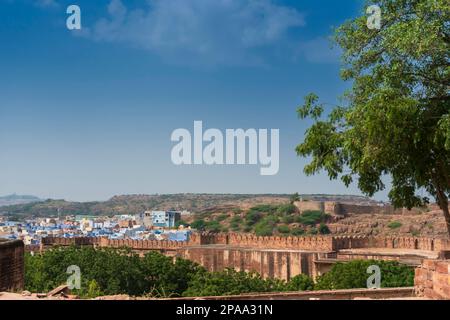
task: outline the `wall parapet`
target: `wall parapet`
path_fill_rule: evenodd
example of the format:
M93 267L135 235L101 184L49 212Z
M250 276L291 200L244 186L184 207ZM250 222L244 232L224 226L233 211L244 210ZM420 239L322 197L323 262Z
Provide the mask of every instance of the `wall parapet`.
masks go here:
M109 239L105 237L86 237L70 238L48 237L42 239L42 248L53 246L88 245L96 247L130 247L137 250L150 250L175 249L190 246L213 245L225 245L237 247L275 249L315 251L337 251L345 249L372 248L383 248L417 250L432 251L438 252L445 251L450 251L450 239L437 239L421 237L398 237L392 236L388 237L374 236L302 236L298 237L292 236L285 237L275 236L258 236L251 234L225 233L210 233L204 232L191 234L188 241L150 240L114 239Z
M24 285L24 243L20 240L6 240L0 239L0 291L19 291L23 289Z
M421 266L415 269L415 276L414 281L416 296L423 297L430 299L450 299L450 260L424 260Z

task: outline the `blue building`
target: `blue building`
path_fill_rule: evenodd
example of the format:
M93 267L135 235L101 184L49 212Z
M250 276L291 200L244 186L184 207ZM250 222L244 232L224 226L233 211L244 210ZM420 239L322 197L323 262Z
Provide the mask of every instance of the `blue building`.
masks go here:
M176 211L152 211L151 217L152 219L152 225L158 227L171 228L175 227L176 223L180 220L181 214L180 212Z

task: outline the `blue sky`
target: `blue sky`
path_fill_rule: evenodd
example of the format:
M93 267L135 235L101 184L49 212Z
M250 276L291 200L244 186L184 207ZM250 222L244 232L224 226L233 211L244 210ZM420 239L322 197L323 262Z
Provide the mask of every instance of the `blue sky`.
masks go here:
M301 172L306 161L297 157L294 148L302 139L305 130L311 123L297 119L295 110L307 93L314 91L326 102L333 103L348 85L339 79L339 51L329 47L327 40L333 27L363 12L362 1L200 0L102 1L0 0L0 185L0 194L16 193L74 200L104 200L116 194L198 192L229 193L359 193L355 187L345 188L339 181L330 182L325 174L307 177ZM202 120L206 128L280 128L280 170L276 176L259 176L259 166L174 166L170 160L171 132L178 127L192 130L193 120ZM69 31L66 27L66 7L71 4L80 5L82 17L82 31ZM385 194L376 196L384 200Z

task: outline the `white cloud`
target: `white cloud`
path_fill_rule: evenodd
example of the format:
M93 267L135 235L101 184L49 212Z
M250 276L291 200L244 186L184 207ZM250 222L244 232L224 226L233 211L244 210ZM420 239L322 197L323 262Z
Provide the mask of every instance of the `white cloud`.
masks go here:
M129 9L119 0L112 0L108 6L108 17L98 20L89 31L89 36L99 41L122 42L151 51L174 63L213 64L252 64L264 62L260 49L278 49L285 44L295 42L289 35L290 29L305 25L303 14L293 8L276 4L271 0L153 0L147 2L145 8Z

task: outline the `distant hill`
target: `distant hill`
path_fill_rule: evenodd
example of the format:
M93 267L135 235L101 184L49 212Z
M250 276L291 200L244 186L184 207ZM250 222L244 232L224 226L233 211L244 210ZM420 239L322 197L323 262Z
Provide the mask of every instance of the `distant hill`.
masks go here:
M125 195L115 196L106 201L100 202L71 202L63 200L53 200L51 199L38 202L31 202L0 207L0 214L19 217L56 216L59 208L61 215L76 215L80 214L95 215L136 214L147 210L158 209L162 210L171 209L187 210L194 212L199 212L209 208L218 207L231 207L247 208L259 204L271 204L284 203L289 201L290 194L165 194L157 195ZM299 195L305 200L325 200L367 202L371 200L365 197L344 195Z
M23 195L11 194L13 195L1 196L0 197L0 206L8 206L12 205L25 204L29 203L43 201L39 198L31 195Z

